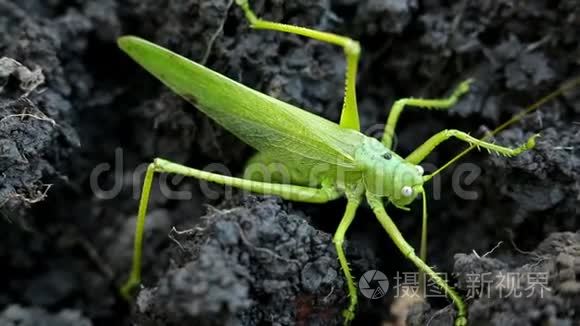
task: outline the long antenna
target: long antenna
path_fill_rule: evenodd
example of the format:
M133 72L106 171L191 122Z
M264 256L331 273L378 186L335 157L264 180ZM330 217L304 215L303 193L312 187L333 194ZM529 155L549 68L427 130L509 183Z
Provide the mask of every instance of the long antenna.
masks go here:
M539 108L547 102L552 100L563 93L580 85L580 76L569 81L565 82L558 88L534 103L529 106L524 110L515 115L510 119L498 127L481 138L481 140L487 140L505 129L509 126L519 121L527 115ZM458 160L475 148L475 145L471 145L461 152L433 173L423 177L425 183L433 177Z

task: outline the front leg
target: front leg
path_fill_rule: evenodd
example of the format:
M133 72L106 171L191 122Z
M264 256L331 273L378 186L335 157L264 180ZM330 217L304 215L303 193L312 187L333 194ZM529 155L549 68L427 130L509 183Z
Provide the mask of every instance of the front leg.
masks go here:
M473 137L466 133L455 129L450 129L448 130L444 130L434 135L405 158L406 161L413 164L418 164L428 155L441 143L453 137L466 142L473 146L486 148L489 152L494 152L501 155L509 157L518 155L525 151L532 149L535 145L535 140L540 134L535 134L527 140L527 142L516 148L509 148L498 145Z
M403 254L408 259L421 271L427 274L446 294L452 300L456 307L457 311L457 315L455 321L455 326L463 326L467 325L467 315L466 306L463 300L451 286L436 273L423 261L417 256L416 256L414 248L406 241L390 217L387 215L381 198L373 194L367 193L367 199L369 204L376 216L378 220L398 248Z

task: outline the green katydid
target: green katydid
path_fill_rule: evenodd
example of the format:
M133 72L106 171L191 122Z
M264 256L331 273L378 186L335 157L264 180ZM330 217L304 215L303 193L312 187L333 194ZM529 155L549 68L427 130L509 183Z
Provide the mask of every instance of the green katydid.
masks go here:
M452 137L505 156L517 155L534 147L536 135L529 138L525 144L512 149L478 139L458 130L444 130L434 135L404 159L392 150L394 131L401 112L405 106L433 109L446 109L454 105L469 88L470 80L461 83L449 97L444 99L429 99L407 98L396 101L389 114L382 141L366 136L360 132L355 86L360 49L359 43L347 37L300 27L261 20L254 14L246 0L236 0L253 28L292 33L343 47L347 66L344 102L339 124L330 121L254 90L159 46L134 36L122 36L117 43L126 53L171 89L243 141L259 151L249 162L271 167L273 162L286 167L290 178L285 182L269 182L226 176L207 172L157 158L148 166L140 199L134 245L134 255L130 277L121 290L126 297L141 281L141 260L144 224L154 173L171 173L188 176L261 194L277 195L287 200L314 203L323 203L345 196L347 200L346 208L333 239L346 282L350 300L348 308L343 312L346 324L354 318L357 304L357 293L342 245L347 230L354 218L356 210L365 197L376 217L401 252L440 287L453 302L457 310L455 325L467 325L466 305L460 296L426 264L426 195L422 185L440 171L425 176L419 163L442 142ZM384 199L401 209L406 209L421 194L423 199L423 221L420 256L416 255L414 249L404 238L385 210Z

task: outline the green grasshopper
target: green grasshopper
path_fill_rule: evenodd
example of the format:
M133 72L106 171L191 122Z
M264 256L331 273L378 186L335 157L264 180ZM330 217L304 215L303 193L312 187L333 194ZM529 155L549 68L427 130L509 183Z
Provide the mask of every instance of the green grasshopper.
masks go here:
M347 64L344 101L339 124L330 121L254 90L159 46L134 36L122 36L118 41L120 48L167 86L243 141L258 151L248 165L261 164L275 173L283 164L290 177L284 182L267 182L254 179L225 176L188 167L160 158L154 159L147 168L139 206L134 245L134 255L130 277L121 289L126 298L141 281L141 260L144 225L154 173L170 173L192 177L256 193L275 195L287 200L312 203L323 203L345 196L347 200L346 209L333 238L339 261L345 277L350 300L348 308L342 312L347 325L354 317L357 304L357 293L342 245L345 235L364 197L382 226L404 256L438 285L454 303L457 310L455 325L467 325L466 305L457 292L426 264L426 242L427 203L423 185L442 169L426 176L419 163L441 143L453 137L468 143L508 157L519 154L534 147L537 135L532 136L526 143L516 148L504 147L475 138L459 130L444 130L434 135L405 158L401 157L392 150L395 127L403 109L408 106L431 109L446 109L454 105L462 95L468 91L471 79L462 83L445 99L404 98L395 102L391 109L381 142L360 132L356 95L356 74L361 49L358 42L347 37L306 28L262 20L255 15L246 0L236 0L249 22L252 28L291 33L340 46L344 49ZM423 222L420 256L416 255L414 248L407 242L385 210L384 199L401 209L407 208L421 194L423 199Z

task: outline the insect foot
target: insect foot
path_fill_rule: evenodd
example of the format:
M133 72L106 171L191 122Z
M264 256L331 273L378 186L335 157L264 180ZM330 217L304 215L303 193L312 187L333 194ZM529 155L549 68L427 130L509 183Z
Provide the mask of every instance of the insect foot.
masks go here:
M467 318L464 316L458 316L455 321L454 324L456 326L467 326Z
M355 314L354 307L350 307L349 309L345 309L342 314L344 318L344 325L347 326L351 323L355 316Z
M528 150L534 148L536 144L536 138L540 137L540 134L538 133L529 138L526 144L526 146Z
M515 149L510 153L503 153L499 152L499 154L501 154L507 157L512 157L520 154L526 151L530 150L534 148L536 144L536 138L540 137L540 134L535 134L528 139L526 143Z
M470 87L474 80L470 78L460 83L456 90L454 95L458 97L468 92L470 88Z
M121 287L120 292L121 296L128 301L131 301L133 297L135 290L140 283L139 281L132 277Z

